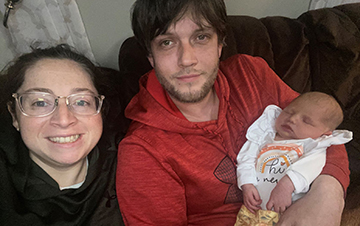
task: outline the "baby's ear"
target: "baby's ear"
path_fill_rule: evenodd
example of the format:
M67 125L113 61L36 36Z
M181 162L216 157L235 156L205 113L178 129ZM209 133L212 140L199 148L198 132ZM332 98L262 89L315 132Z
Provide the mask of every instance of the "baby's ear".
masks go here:
M328 135L326 136L332 135L332 131L328 131L323 134L324 135Z

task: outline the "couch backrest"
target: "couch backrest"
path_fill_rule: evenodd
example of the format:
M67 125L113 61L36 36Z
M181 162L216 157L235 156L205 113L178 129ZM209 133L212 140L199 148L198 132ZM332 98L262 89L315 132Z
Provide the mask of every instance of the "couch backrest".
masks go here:
M284 17L267 17L262 19L258 19L247 16L229 16L229 24L228 35L226 41L228 45L223 48L222 60L236 53L248 54L254 56L259 56L265 59L271 68L289 85L295 90L299 92L309 91L311 87L309 60L309 41L306 36L305 31L305 25L297 20Z

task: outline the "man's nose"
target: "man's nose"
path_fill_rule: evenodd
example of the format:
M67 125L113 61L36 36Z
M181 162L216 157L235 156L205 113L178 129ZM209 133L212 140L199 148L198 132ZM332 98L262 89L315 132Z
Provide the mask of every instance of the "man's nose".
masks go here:
M191 66L196 65L198 61L197 58L195 50L191 43L185 42L186 43L182 43L179 48L179 54L178 59L180 68L181 67L187 67Z

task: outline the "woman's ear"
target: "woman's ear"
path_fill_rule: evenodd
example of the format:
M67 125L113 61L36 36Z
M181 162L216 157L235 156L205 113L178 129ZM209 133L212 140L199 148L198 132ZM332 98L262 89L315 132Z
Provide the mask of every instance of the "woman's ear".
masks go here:
M15 109L12 109L12 102L8 102L7 104L7 108L12 117L12 119L13 123L12 123L16 130L18 131L20 130L18 121L16 115Z

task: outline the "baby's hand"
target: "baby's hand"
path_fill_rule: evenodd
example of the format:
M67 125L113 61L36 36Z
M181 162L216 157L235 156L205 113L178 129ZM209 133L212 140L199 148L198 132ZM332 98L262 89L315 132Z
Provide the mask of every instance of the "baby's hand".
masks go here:
M263 202L262 201L257 190L255 186L251 184L245 184L241 186L243 194L244 204L248 209L251 212L255 214L255 211L259 209L261 209L259 205Z
M265 207L269 210L274 210L275 212L282 213L292 204L292 194L294 190L294 186L292 182L288 176L286 174L279 182L272 191L268 202Z

